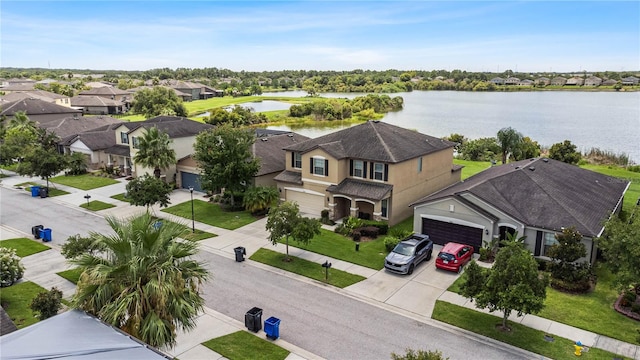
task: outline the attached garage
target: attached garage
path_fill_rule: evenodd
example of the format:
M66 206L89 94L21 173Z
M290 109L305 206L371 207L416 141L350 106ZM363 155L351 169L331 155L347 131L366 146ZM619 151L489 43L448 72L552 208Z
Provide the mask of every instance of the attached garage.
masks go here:
M181 171L181 188L186 189L190 189L188 188L193 187L194 191L202 192L202 189L200 181L200 175L198 174Z
M430 239L436 244L443 245L449 242L453 242L470 245L474 247L475 252L478 252L482 245L483 232L483 228L462 225L449 222L442 221L426 218L422 218L422 233L429 235Z
M320 216L321 212L324 208L324 196L322 195L315 194L291 190L287 188L286 193L286 200L292 202L296 202L299 206L300 212L315 215Z

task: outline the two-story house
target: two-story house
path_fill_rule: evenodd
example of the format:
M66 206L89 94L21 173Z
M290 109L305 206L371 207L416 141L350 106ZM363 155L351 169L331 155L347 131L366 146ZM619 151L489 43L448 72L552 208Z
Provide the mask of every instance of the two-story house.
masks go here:
M328 210L331 219L336 220L348 216L387 221L393 225L413 215L409 204L417 199L460 181L462 168L453 165L453 151L454 143L379 121L369 121L362 124L313 139L286 146L286 169L274 178L283 201L298 202L301 212L318 217L323 210Z

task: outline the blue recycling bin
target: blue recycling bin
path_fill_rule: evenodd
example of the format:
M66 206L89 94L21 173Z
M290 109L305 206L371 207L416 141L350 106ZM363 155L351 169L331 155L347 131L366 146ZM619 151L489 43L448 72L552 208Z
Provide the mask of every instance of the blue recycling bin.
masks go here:
M267 336L267 338L274 340L279 338L279 328L280 322L281 320L275 317L271 317L264 321L264 330Z
M29 188L31 189L31 193L32 197L36 197L40 196L40 186L33 185Z
M52 241L52 229L50 228L45 228L40 230L40 237L41 237L43 242L48 242Z

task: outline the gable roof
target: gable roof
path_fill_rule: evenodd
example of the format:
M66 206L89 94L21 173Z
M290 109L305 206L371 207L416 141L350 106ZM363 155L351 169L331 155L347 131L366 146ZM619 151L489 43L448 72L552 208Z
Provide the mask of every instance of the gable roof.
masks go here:
M122 102L103 97L97 96L80 95L71 98L70 101L72 106L95 106L99 107L118 106L122 106L123 104Z
M121 123L116 123L107 125L67 137L60 144L68 146L79 140L88 147L92 151L108 149L116 145L116 140L115 129L122 125Z
M193 136L202 132L215 127L212 125L198 122L184 117L168 116L159 116L141 122L131 123L130 133L140 128L148 129L152 127L156 127L169 135L170 138L177 138Z
M59 137L64 141L70 136L72 136L99 128L112 124L123 124L121 120L106 116L77 116L79 117L71 116L51 121L38 125L42 128L44 128L54 132Z
M257 138L251 148L254 157L260 159L260 168L255 176L260 176L276 172L283 171L286 167L286 151L283 149L287 146L305 141L309 139L308 137L294 133L288 133L273 135L266 135L262 132L256 131ZM262 137L258 134L263 134Z
M9 101L17 101L28 98L33 98L42 100L50 102L55 102L55 100L68 98L70 97L42 90L33 90L31 91L17 92L13 92L2 96L2 99Z
M86 90L79 93L79 95L94 95L99 96L126 95L130 95L130 93L126 91L118 89L118 88L110 86L107 86L103 87L99 87L91 88L90 90Z
M322 149L332 156L338 159L350 158L389 163L397 163L452 147L454 143L380 121L369 121L361 124L297 144L286 147L285 150L305 153L318 148Z
M37 99L27 98L21 100L4 103L0 115L13 116L16 112L23 111L28 115L60 114L66 114L81 113L81 111L68 107Z
M621 206L622 198L630 183L624 180L604 175L556 160L543 158L536 158L492 167L463 181L417 201L409 206L414 206L449 197L462 198L465 194L470 194L488 204L529 226L557 231L564 227L574 226L583 236L594 237L601 235L602 221L608 218L610 213Z

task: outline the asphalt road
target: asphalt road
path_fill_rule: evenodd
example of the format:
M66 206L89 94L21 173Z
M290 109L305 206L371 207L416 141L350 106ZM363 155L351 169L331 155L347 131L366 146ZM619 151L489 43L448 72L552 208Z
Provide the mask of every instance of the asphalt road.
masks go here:
M457 330L420 322L325 288L321 285L302 281L253 266L246 262L238 263L231 259L203 251L198 257L206 263L212 274L212 280L204 285L203 297L206 301L206 306L235 319L243 321L245 313L254 306L263 309L262 321L273 315L280 319L280 337L288 342L328 359L390 359L391 352L403 353L406 348L439 350L452 359L526 359L521 352L485 341ZM30 233L32 225L41 224L52 229L54 242L61 243L69 236L77 233L87 234L91 231L112 232L103 218L72 207L60 204L51 199L32 198L26 193L0 188L0 223Z

